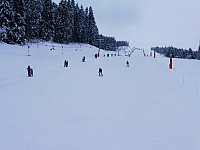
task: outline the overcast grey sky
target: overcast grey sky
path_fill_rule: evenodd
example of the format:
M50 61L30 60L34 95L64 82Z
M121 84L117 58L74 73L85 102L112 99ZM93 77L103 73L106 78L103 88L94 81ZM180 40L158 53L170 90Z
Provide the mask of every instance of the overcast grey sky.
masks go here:
M114 36L118 40L125 40L129 41L131 46L133 46L147 49L153 46L174 46L180 48L192 48L193 50L197 50L199 42L200 36L200 0L123 0L119 1L115 0L101 0L97 1L91 0L74 0L80 5L82 4L85 8L89 6L93 7L94 14L98 28L100 33L107 36ZM52 0L58 4L61 0Z

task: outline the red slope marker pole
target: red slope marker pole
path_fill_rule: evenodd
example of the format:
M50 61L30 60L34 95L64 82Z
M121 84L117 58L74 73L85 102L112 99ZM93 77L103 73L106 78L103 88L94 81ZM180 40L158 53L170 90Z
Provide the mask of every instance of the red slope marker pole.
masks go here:
M172 54L170 54L170 60L169 69L172 69Z

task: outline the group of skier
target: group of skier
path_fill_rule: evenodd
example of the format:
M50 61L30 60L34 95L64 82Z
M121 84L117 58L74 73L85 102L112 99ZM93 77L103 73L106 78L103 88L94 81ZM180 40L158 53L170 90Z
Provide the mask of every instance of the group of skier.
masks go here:
M33 70L30 66L29 64L27 68L28 73L28 77L32 77L33 75ZM101 68L99 68L98 71L99 76L103 77L103 69ZM69 65L67 60L64 60L64 67L68 67ZM82 61L83 62L85 62L86 59L85 56L83 56ZM126 67L129 67L129 61L126 61Z
M68 61L64 60L64 67L68 67Z

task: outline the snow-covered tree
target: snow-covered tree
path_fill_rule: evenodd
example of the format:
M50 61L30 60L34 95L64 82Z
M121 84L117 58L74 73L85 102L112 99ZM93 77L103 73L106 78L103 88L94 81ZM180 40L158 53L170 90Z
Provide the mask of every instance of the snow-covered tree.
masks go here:
M56 22L55 26L56 30L55 35L56 41L60 43L67 43L69 42L68 37L68 12L67 1L65 0L61 0L60 4L59 2L58 13L56 18Z
M68 38L66 38L70 41L68 42L73 42L73 38L74 26L74 13L75 5L74 7L75 3L74 1L72 2L69 0L68 0L67 4L68 12L68 19L67 17L68 21L68 25L67 34Z
M15 26L14 33L14 42L18 44L24 44L25 42L25 17L24 12L25 14L24 9L24 1L22 0L13 0L13 1L11 0L12 5L13 3L14 17Z
M46 41L53 40L54 34L54 25L53 18L52 5L52 1L50 0L44 0L44 5L43 9L41 13L40 31L40 38Z
M0 0L0 35L1 41L8 43L13 43L24 44L25 41L30 42L41 39L45 41L52 41L62 43L76 42L83 43L88 43L95 46L99 47L99 40L98 42L99 35L98 28L96 24L92 8L91 6L84 9L82 5L79 7L78 2L76 5L74 0L61 0L59 5L52 3L52 0ZM112 37L108 37L102 36L104 39L104 45L101 45L103 49L116 47L116 40Z
M1 35L2 33L2 41L7 43L12 44L14 43L14 31L15 27L14 16L13 7L10 2L11 1L3 1L0 5L0 26L2 31Z
M80 38L81 34L80 31L81 33L80 28L80 10L77 2L75 9L74 20L74 41L76 42L80 42Z
M25 33L24 8L24 4L23 0L13 1L15 0L9 0L5 1L2 1L0 11L1 19L0 23L4 31L3 36L3 41L7 43L11 43L24 44L25 42Z
M85 27L86 23L85 25L86 14L85 14L83 6L81 5L79 12L79 32L80 30L79 38L79 42L83 43L87 40L83 39L85 38L85 34L87 34L86 31L86 25Z
M89 8L89 12L88 16L89 14L88 19L89 23L88 34L88 40L89 44L97 46L98 45L98 41L95 39L97 39L99 34L98 35L98 30L95 20L93 13L93 10L91 6Z
M200 61L200 43L199 45L197 55L197 59L199 59Z
M84 32L85 32L83 36L83 43L88 43L88 36L89 26L89 22L88 11L88 7L87 6L85 10L84 14L85 12L84 18L84 22L85 28Z
M39 38L39 29L41 13L41 1L37 0L38 1L32 0L25 0L25 20L26 24L25 28L26 34L26 38L28 41L33 40L35 40Z

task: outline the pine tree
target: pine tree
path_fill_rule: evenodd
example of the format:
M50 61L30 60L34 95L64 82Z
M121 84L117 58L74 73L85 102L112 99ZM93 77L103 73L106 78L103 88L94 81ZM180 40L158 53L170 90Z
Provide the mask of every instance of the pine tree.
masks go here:
M97 39L99 34L98 33L98 29L96 25L95 19L93 13L92 7L90 5L89 10L89 17L88 15L89 19L88 17L89 21L88 36L88 40L89 44L97 46L98 45L98 41L95 39Z
M83 43L89 43L88 40L88 36L89 26L89 22L88 11L88 7L86 7L85 12L84 22L85 28L85 33L83 39Z
M15 30L14 15L13 8L10 2L11 1L3 1L0 6L0 26L2 29L2 37L1 37L3 42L5 42L9 44L14 44L14 28Z
M58 14L58 10L59 6L55 3L53 2L52 6L52 10L53 20L52 19L53 25L53 36L55 39L55 30L56 22L56 18Z
M25 20L26 24L25 28L26 34L25 33L28 43L31 40L37 40L39 37L39 25L40 21L41 11L40 1L26 0L25 1Z
M197 55L197 59L199 59L200 61L200 41L199 44Z
M74 41L76 42L80 42L80 16L79 11L80 13L78 4L77 2L75 9L74 20Z
M79 32L80 30L79 41L80 43L84 43L85 41L86 28L85 23L86 16L84 10L83 6L81 5L79 12Z
M21 44L21 45L25 43L25 34L24 9L24 5L23 0L13 1L15 0L6 0L8 1L3 1L1 7L1 23L3 27L5 32L3 34L3 41L7 43L10 43L15 44L13 43Z
M44 5L41 15L40 30L40 38L46 41L53 40L54 34L54 25L53 18L52 5L52 1L50 0L44 0Z
M22 0L15 0L10 2L13 4L14 16L15 27L14 32L14 42L18 44L24 44L25 42L25 23L24 8L24 1Z
M56 20L56 34L55 32L56 41L60 43L67 43L69 42L68 37L68 14L67 1L65 0L61 0L60 4L59 2L58 14Z
M76 37L75 24L76 24L75 19L76 7L75 0L71 0L71 22L72 36L72 42L76 42Z
M193 52L191 48L189 48L188 53L188 57L189 59L193 59L194 55L193 57Z
M68 24L67 35L68 37L67 38L69 42L73 42L73 38L74 24L74 4L70 2L72 1L68 0L67 4L68 12L68 19L67 17Z

